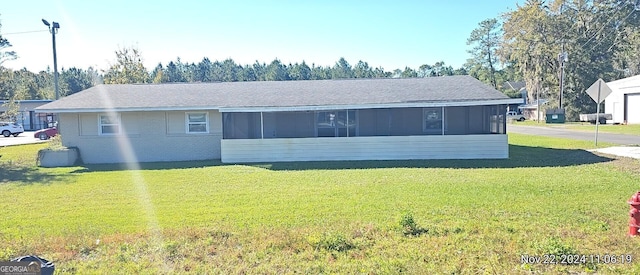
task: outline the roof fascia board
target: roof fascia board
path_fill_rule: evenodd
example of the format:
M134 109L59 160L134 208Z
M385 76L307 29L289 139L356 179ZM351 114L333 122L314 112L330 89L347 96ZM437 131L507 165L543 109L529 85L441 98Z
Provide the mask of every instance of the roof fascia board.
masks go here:
M219 112L268 112L291 111L308 111L331 110L339 110L348 109L352 110L359 109L397 108L432 107L454 107L471 106L488 105L511 104L519 104L523 103L523 99L500 99L498 100L488 100L444 102L416 103L398 103L376 104L346 105L335 105L313 106L302 106L280 107L223 107L219 108Z
M510 99L485 100L467 101L435 102L424 103L396 103L374 104L348 105L329 105L307 106L260 107L221 107L217 106L179 107L158 107L136 108L113 108L109 109L103 108L73 109L75 108L61 109L55 109L35 108L36 112L41 113L92 113L115 112L133 112L156 111L190 111L213 110L218 110L221 112L266 112L289 111L308 111L327 110L350 109L398 108L427 107L446 107L469 106L509 104L517 104L522 103L522 99Z
M217 110L220 108L216 106L200 106L196 107L150 107L120 108L73 108L57 109L35 108L36 113L93 113L116 112L135 112L158 111L190 111L213 110Z

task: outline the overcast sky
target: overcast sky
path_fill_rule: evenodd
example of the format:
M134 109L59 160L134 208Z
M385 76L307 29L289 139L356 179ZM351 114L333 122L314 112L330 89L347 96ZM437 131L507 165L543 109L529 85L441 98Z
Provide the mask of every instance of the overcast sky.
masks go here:
M458 69L469 57L466 40L479 22L516 8L517 0L459 1L424 0L420 1L306 1L302 0L282 1L145 1L121 0L99 1L75 0L57 0L37 1L21 0L17 1L3 1L0 10L0 32L14 46L9 49L17 52L19 59L5 62L3 66L15 69L25 68L37 72L53 66L51 36L41 19L61 24L56 38L59 69L72 67L105 69L116 60L114 51L120 47L136 47L141 51L145 66L150 70L160 62L164 65L179 57L184 62L200 62L205 56L213 61L231 58L239 64L252 64L257 60L268 64L276 58L286 64L305 61L309 65L332 66L341 56L353 66L361 59L373 67L382 67L388 71L409 67L416 69L421 65L442 61Z

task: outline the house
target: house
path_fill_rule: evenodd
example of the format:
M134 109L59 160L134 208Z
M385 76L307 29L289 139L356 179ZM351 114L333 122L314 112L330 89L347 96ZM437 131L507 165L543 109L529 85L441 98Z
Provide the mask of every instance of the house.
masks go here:
M527 104L521 105L518 108L525 117L525 119L535 121L545 121L545 110L543 109L545 104L549 101L545 99L540 99L538 100L534 100Z
M37 111L58 113L63 145L78 147L84 163L142 162L217 159L229 163L293 161L345 160L450 159L508 158L508 150L505 119L506 105L522 99L511 99L494 89L469 76L400 79L367 79L161 84L127 85L99 85L39 107Z
M612 91L605 99L605 112L612 114L613 123L640 124L640 75L609 82L607 84Z
M56 121L55 115L51 113L36 113L35 108L51 102L53 100L16 100L15 102L19 106L17 115L15 119L15 122L22 124L25 130L38 130L52 126L54 121ZM10 102L7 100L0 100L0 115L8 110L6 104Z

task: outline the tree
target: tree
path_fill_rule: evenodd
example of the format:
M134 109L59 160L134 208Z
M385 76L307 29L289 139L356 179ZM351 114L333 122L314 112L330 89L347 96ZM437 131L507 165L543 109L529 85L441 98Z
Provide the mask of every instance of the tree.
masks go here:
M5 69L1 66L5 61L14 59L17 57L15 51L7 51L4 49L11 47L11 45L8 40L4 38L0 34L0 75L0 83L8 82L12 82L11 80L4 78L10 75L10 71ZM0 120L14 120L18 112L19 108L19 104L15 100L15 96L8 96L10 92L10 87L2 87L5 85L0 85L0 93L4 94L5 98L9 99L3 106L5 107L6 111L0 115ZM4 97L0 94L0 98ZM2 25L0 23L0 30ZM7 89L6 92L2 90Z
M407 68L406 66L403 72L402 70L401 77L404 78L414 78L418 76L418 73L416 71L411 68L407 66Z
M239 76L238 75L239 81L257 81L257 76L253 66L245 65L242 69Z
M378 67L373 70L373 77L376 78L388 78L392 77L392 73L390 72L385 71L383 67Z
M3 121L16 121L19 113L20 105L18 101L14 98L10 98L9 100L5 102L2 106L5 110L4 112L0 113L0 120Z
M151 82L155 84L165 83L168 82L168 79L164 71L164 68L162 64L160 62L154 69L151 73L150 78L151 78Z
M394 69L392 73L392 77L394 78L398 78L402 77L402 70L398 69Z
M14 92L16 88L16 83L15 74L13 70L0 66L0 100L6 100L12 97Z
M276 59L274 59L265 69L265 79L263 80L270 81L279 81L288 80L288 77L286 67L282 64L280 60Z
M555 57L560 50L551 33L552 28L551 23L551 19L547 14L544 7L544 2L540 0L527 0L526 4L511 12L505 14L503 29L504 33L503 40L503 46L500 53L505 61L513 63L521 72L526 83L526 87L530 101L537 99L538 95L542 98L550 98L550 88L554 83L554 76L557 69L554 63Z
M330 79L331 77L331 68L329 67L315 66L315 64L312 64L311 73L311 79L313 80L317 80Z
M183 74L178 65L172 61L170 61L164 71L164 75L166 75L167 82L185 82L185 79Z
M12 46L8 40L0 35L0 66L6 61L16 59L17 57L15 51L6 51L6 49ZM0 22L0 30L2 26Z
M468 71L463 67L460 67L460 68L453 70L453 75L469 75Z
M432 76L449 76L453 75L453 68L450 66L446 66L446 65L444 61L439 61L441 62L436 62L432 67L432 68L431 72Z
M418 77L420 77L422 78L431 76L432 66L428 64L424 64L420 66L418 72Z
M81 69L74 67L67 70L63 68L60 76L61 96L67 96L89 88L97 84L98 79L97 78L94 69L90 67L86 70Z
M260 64L256 59L256 61L252 66L254 72L256 77L256 80L261 81L267 80L266 79L266 75L265 77L266 69L266 64L264 63Z
M563 102L568 120L575 120L581 112L595 112L595 105L583 91L599 78L610 81L624 76L625 71L632 71L632 61L635 55L633 36L640 25L640 17L633 2L622 0L592 1L570 1L556 0L547 2L540 0L528 0L524 5L504 15L503 34L503 42L499 54L503 60L511 63L519 71L526 83L529 99L535 99L538 92L541 98L551 99L551 106L557 105L560 94L560 73L562 63L557 56L563 51L569 53L569 62L564 63L565 71Z
M374 74L372 69L367 62L364 62L360 59L353 69L353 73L355 78L371 78L375 75Z
M225 82L234 82L238 81L238 75L241 74L240 71L243 68L238 65L237 65L233 59L229 58L229 59L224 60L221 65L222 67L222 81Z
M495 67L498 63L497 52L501 36L499 32L500 27L496 19L486 19L480 23L478 28L474 29L467 41L467 45L476 45L469 52L473 56L470 61L481 70L486 70L489 79L489 84L495 88L498 88L498 84L496 80L496 72Z
M288 67L290 68L289 73L291 80L306 80L310 79L311 75L311 69L303 60L302 64L295 63L294 65Z
M108 84L120 84L143 83L148 83L150 79L149 73L147 71L142 62L142 57L140 51L134 47L129 48L121 48L115 51L116 57L116 63L110 66L110 67L105 73L104 78L104 82Z
M340 58L338 62L337 61L332 70L332 74L331 75L333 79L348 78L352 78L354 77L352 69L350 65L344 58Z

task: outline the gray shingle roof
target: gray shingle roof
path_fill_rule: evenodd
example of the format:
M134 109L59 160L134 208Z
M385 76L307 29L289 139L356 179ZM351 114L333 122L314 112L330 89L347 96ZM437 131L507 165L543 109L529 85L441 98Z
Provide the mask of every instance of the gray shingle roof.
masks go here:
M38 111L56 112L73 110L80 111L117 109L122 110L132 109L139 110L169 109L236 108L267 107L286 107L389 104L400 103L423 103L489 100L503 100L509 97L469 76L449 76L441 77L398 79L359 79L337 80L279 81L204 83L138 84L99 85L39 107Z

